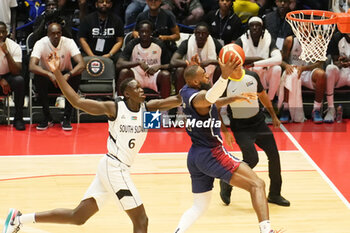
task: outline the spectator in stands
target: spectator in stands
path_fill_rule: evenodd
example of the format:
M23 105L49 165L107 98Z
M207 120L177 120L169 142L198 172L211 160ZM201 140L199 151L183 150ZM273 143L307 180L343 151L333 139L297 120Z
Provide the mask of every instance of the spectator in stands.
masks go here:
M18 5L16 0L1 0L0 3L0 21L4 22L5 23L7 28L10 33L10 38L13 40L17 39L16 38L16 30L17 18L17 14L16 9Z
M265 27L270 33L272 37L276 42L276 45L279 50L282 50L283 43L285 38L288 36L293 35L292 29L291 28L289 24L286 20L285 18L286 14L290 11L289 5L290 7L290 0L275 0L276 5L277 9L265 15L264 19L264 23Z
M160 8L162 0L146 0L149 9L139 14L136 20L136 25L143 20L148 20L152 22L154 28L152 37L158 38L163 41L171 54L175 52L177 48L175 41L180 40L180 34L179 29L176 23L176 19L174 15L170 11ZM133 32L134 38L138 38L138 33L136 30Z
M277 49L276 44L274 40L268 30L264 29L262 19L256 16L251 18L248 22L249 30L238 39L237 38L236 44L240 45L243 49L246 57L245 64L248 68L258 74L265 90L269 89L268 90L268 95L270 100L273 100L278 89L282 70L280 66L282 59L281 52Z
M80 25L78 36L85 55L90 56L101 56L109 58L116 62L120 53L120 49L123 43L124 29L123 23L119 17L111 12L112 6L113 5L112 0L96 0L96 5L97 11L94 12L86 16Z
M282 52L283 58L282 67L284 70L281 81L279 97L279 105L283 104L283 109L281 113L280 121L283 123L287 123L291 120L295 122L303 122L305 117L304 117L301 88L302 85L315 91L315 99L312 114L312 119L314 123L321 123L323 122L321 110L322 103L326 87L326 76L323 68L323 62L319 61L314 63L307 63L299 58L302 50L301 46L297 38L293 35L286 38L284 43Z
M166 49L164 49L165 45L161 40L152 37L153 27L151 21L143 20L136 26L139 33L139 38L134 39L127 44L124 49L117 63L117 69L121 70L119 75L118 84L127 78L133 77L140 83L142 88L148 88L154 91L159 92L162 98L170 97L170 90L171 86L170 77L170 72L168 72L170 56Z
M47 0L46 2L44 15L43 14L36 18L36 19L33 26L33 34L31 42L32 41L37 41L46 36L47 34L47 29L49 24L53 22L56 22L61 24L62 28L62 35L69 38L72 38L72 28L71 19L61 14L61 13L58 9L58 1L56 0Z
M20 46L16 42L11 39L7 38L8 33L6 24L0 20L0 94L9 94L12 90L15 95L14 103L15 101L15 114L13 126L18 130L25 130L25 125L23 119L24 90L24 78L20 74L22 67L22 51Z
M235 0L233 4L233 7L234 13L238 15L244 25L246 26L249 18L250 18L253 16L258 16L260 7L256 2L249 0Z
M199 0L163 0L163 4L162 8L168 10L172 11L176 17L177 21L181 23L187 25L194 25L198 23L201 19L204 14L204 11L201 4Z
M49 90L59 91L55 77L48 67L47 60L48 55L53 51L56 51L60 58L60 66L65 78L75 91L77 91L79 86L81 77L80 75L84 68L84 61L77 46L73 40L62 36L62 28L60 24L56 23L51 23L48 27L48 35L35 43L31 56L29 66L30 71L35 74L34 81L43 109L44 119L37 127L38 130L44 130L53 125L53 117L50 115L48 94ZM63 130L72 130L71 122L72 106L66 99L64 114L62 122L61 122ZM71 57L75 61L76 65L72 66Z
M328 106L327 113L324 119L325 122L329 123L333 123L335 118L334 99L334 88L337 88L345 86L350 86L350 34L344 34L337 32L331 40L329 48L329 52L332 56L333 64L329 64L326 68L327 80L327 98Z
M200 2L203 8L205 14L206 14L211 11L211 10L216 9L219 7L218 2L217 0L200 0Z
M148 8L146 2L146 0L132 0L129 4L126 9L125 16L125 25L128 26L136 22L137 25L136 19L141 12L145 12Z
M240 19L233 11L232 5L233 1L231 0L218 0L219 9L211 11L205 15L203 21L209 25L209 32L211 36L219 40L219 42L223 45L233 42L238 38L244 33L244 28Z

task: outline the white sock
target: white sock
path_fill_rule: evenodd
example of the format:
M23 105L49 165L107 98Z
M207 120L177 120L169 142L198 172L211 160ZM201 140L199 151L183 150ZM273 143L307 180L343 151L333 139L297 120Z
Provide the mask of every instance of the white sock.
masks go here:
M183 233L205 212L209 205L211 197L211 191L210 191L203 193L193 194L194 202L191 208L186 211L182 216L178 225L175 231L175 233Z
M331 95L327 95L327 98L328 108L334 108L334 98L333 94Z
M270 233L271 229L270 221L269 220L265 220L259 223L260 233Z
M21 224L31 223L35 223L35 213L31 213L29 214L24 214L20 216L19 215L19 220Z
M316 110L320 110L320 109L322 105L321 101L320 103L315 101L314 100L314 105L313 109Z

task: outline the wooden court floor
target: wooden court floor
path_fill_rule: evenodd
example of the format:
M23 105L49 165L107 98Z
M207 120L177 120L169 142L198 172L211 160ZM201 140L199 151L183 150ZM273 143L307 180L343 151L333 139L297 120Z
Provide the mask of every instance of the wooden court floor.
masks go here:
M47 210L59 207L66 208L72 208L77 205L93 178L98 162L102 155L97 155L0 156L0 227L2 228L8 209L14 207L25 213ZM350 211L319 173L298 149L289 151L281 151L281 155L283 183L282 194L291 201L291 207L285 207L269 204L271 221L274 228L278 229L283 228L286 233L350 233ZM144 153L139 155L133 167L133 179L143 199L149 219L149 232L154 233L174 232L181 215L192 203L190 180L186 165L186 153ZM234 189L232 195L232 202L230 206L224 206L219 197L218 181L216 181L209 210L204 214L188 232L193 233L226 233L230 232L245 233L259 232L257 220L250 201L249 194L242 190ZM114 232L132 232L132 225L125 213L111 200L94 216L83 226L62 225L54 224L38 224L26 225L20 232L35 233L73 233L78 232L91 233ZM269 185L266 156L261 153L259 165L254 169ZM236 157L240 157L240 152L235 152Z

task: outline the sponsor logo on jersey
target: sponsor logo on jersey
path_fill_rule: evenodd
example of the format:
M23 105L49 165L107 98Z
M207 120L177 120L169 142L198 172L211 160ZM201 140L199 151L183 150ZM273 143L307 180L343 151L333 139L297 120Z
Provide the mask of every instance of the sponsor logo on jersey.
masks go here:
M250 81L246 83L247 88L248 87L254 84L253 81Z

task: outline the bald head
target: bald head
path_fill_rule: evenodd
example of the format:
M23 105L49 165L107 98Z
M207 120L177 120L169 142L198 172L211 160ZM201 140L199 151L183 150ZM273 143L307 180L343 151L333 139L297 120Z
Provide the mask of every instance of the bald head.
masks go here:
M56 23L53 23L49 24L47 32L49 34L47 34L50 40L51 44L55 47L57 47L60 41L62 34L62 28L60 24Z

